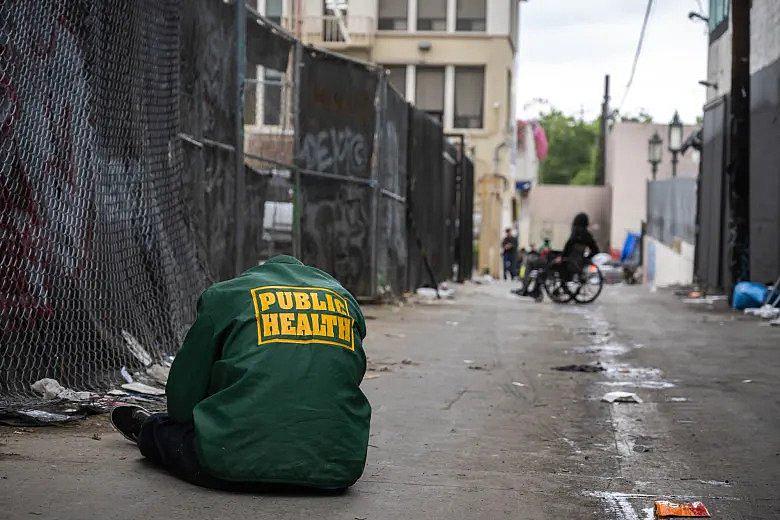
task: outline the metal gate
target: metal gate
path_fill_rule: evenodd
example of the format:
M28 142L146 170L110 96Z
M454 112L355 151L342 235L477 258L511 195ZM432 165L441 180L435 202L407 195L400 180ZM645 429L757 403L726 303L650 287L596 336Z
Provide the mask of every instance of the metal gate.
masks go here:
M725 220L727 213L727 199L725 191L725 173L728 133L725 128L728 111L728 96L723 96L707 104L704 108L702 170L698 193L697 242L697 258L695 272L699 282L709 289L721 289L728 286L728 272L726 258L726 246L727 242Z

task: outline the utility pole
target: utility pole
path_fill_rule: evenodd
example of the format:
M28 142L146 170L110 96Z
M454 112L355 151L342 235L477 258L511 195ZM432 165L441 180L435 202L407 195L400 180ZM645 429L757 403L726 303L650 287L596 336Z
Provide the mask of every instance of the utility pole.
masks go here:
M604 95L602 105L600 125L599 146L599 158L597 168L595 181L596 185L604 185L605 181L606 161L606 149L607 127L607 123L609 116L609 106L610 76L605 74Z

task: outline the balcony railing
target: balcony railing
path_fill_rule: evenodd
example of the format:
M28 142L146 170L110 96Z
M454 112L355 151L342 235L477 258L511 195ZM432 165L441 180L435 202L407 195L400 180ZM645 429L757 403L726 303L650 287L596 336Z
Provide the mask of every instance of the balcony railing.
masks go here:
M302 27L302 37L305 43L320 45L324 47L340 49L346 48L367 47L371 45L376 28L375 18L369 16L349 15L322 15L304 17Z

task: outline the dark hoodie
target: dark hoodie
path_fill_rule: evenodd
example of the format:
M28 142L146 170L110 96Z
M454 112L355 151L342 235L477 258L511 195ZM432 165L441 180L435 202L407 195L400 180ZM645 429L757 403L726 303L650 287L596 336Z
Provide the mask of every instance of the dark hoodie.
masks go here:
M563 252L563 257L584 257L586 248L589 250L588 257L591 257L600 251L592 235L588 230L589 220L587 214L583 213L578 213L573 220L571 234L565 245Z

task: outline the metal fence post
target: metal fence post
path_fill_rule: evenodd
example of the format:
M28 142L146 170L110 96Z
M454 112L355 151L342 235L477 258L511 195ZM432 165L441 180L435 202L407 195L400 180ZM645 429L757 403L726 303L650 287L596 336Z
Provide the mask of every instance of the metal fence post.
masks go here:
M301 238L301 177L299 168L295 164L299 150L300 110L301 70L303 66L303 46L300 41L296 40L294 45L293 64L293 81L292 104L293 156L294 173L292 248L293 255L300 260L302 255Z
M381 160L380 155L383 149L381 144L386 105L386 97L387 79L384 72L381 68L377 73L379 76L377 86L377 92L375 96L375 111L376 117L374 135L374 149L371 176L373 182L371 195L370 246L370 271L371 275L370 286L370 297L375 298L378 294L378 219L380 184L380 166Z
M244 141L244 97L246 61L246 8L244 0L235 0L235 36L236 40L235 49L236 54L235 67L236 82L235 101L235 174L234 213L235 235L234 239L235 253L235 275L240 274L244 268L243 250L244 246L245 190Z

